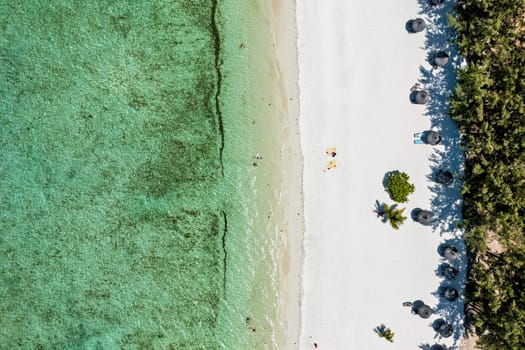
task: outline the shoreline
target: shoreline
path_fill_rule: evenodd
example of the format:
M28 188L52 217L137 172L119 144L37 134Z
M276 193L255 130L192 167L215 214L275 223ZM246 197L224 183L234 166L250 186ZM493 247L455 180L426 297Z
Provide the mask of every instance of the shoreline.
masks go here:
M278 89L283 98L284 106L284 117L283 132L285 141L281 149L281 166L283 185L282 197L285 202L283 206L285 210L284 220L286 234L281 247L279 274L279 319L284 327L284 343L286 349L298 348L301 319L300 307L302 291L302 280L301 273L304 254L303 250L304 230L303 184L302 180L303 170L303 157L300 142L299 117L299 99L297 41L296 0L281 2L277 0L272 0L272 29L279 80Z
M230 250L239 242L244 242L241 250L228 255L229 271L237 270L236 274L230 274L228 294L221 308L220 334L225 336L224 343L233 348L268 349L293 348L299 337L299 307L302 236L302 158L300 147L297 109L298 103L295 53L296 45L295 27L290 18L294 18L294 3L262 0L248 3L237 0L223 4L220 10L223 15L224 61L221 68L225 76L222 100L226 131L225 161L230 165L226 170L228 192L240 197L229 211L234 214L228 220Z

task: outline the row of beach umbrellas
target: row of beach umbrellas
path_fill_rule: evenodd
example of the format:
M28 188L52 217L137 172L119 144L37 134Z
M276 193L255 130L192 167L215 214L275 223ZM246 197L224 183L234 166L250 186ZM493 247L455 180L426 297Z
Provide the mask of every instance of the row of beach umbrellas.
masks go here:
M437 274L442 277L447 281L452 281L457 279L459 275L459 270L453 266L454 262L459 258L459 252L457 247L451 244L444 244L439 247L438 252L445 261L438 267ZM442 318L438 318L433 322L432 327L441 337L446 338L453 335L454 329L452 325ZM428 130L415 135L422 141L416 143L424 143L430 145L435 145L439 144L441 140L441 136L438 131ZM430 318L433 313L432 308L419 299L412 303L412 313L416 314L425 319ZM423 225L431 225L434 220L434 213L428 210L416 209L413 213L413 219ZM437 51L431 55L429 60L431 65L435 68L440 67L445 67L449 62L449 54L444 51ZM411 92L410 99L412 103L422 105L427 104L430 100L430 95L425 89L418 89ZM433 176L434 181L446 186L451 185L453 181L453 174L447 170L440 169ZM440 287L439 293L441 297L450 302L456 301L459 297L459 292L454 288L450 286ZM407 22L407 30L411 33L418 33L423 31L427 25L423 18L416 18ZM435 344L430 347L430 350L447 350L446 345ZM437 6L443 4L444 0L428 0L430 6Z
M429 60L434 68L441 67L445 67L449 62L449 54L443 50L432 53ZM429 130L421 133L421 142L431 145L436 145L440 143L441 139L439 132L433 130ZM425 90L416 90L411 93L410 98L411 102L415 104L427 104L430 100L430 94ZM417 33L423 31L426 27L426 23L422 17L407 21L407 29L412 33ZM429 6L437 6L443 4L444 0L429 0Z

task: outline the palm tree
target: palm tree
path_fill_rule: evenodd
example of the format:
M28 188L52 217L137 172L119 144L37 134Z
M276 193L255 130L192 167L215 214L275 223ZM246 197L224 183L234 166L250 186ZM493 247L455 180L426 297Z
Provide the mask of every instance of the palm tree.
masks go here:
M393 343L394 332L389 328L388 328L383 324L381 324L381 325L375 328L374 330L380 338L383 338L392 343Z
M407 217L403 216L403 213L405 209L406 208L398 209L396 204L390 206L385 203L383 205L383 210L385 218L389 221L392 228L396 230L399 229L400 225L403 224Z

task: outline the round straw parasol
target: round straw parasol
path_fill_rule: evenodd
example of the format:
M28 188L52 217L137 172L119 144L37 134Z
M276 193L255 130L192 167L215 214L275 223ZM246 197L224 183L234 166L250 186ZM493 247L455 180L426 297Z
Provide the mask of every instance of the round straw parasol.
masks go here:
M417 91L415 95L414 102L414 103L419 104L425 104L429 102L430 98L430 96L428 92L424 91Z
M411 312L420 316L420 317L425 319L430 317L432 314L432 309L421 300L417 300L413 302Z
M436 6L440 5L444 3L444 0L429 0L430 7L431 6ZM432 348L431 350L433 350Z
M443 291L443 296L447 301L452 302L456 301L457 300L459 296L459 292L454 288L450 287L446 287Z
M429 131L425 132L424 137L424 142L430 145L436 145L440 143L441 139L441 137L439 133L431 130L432 131Z
M439 327L438 332L442 337L447 338L453 335L453 327L449 324L445 322Z
M423 225L431 225L431 224L433 220L434 213L430 212L432 211L425 210L421 210L417 213L416 217L416 221L422 224Z
M417 314L422 318L426 319L430 317L432 314L432 310L428 305L424 304L422 304L415 310L416 314Z
M449 56L446 52L442 51L439 51L435 56L433 61L436 66L442 67L446 66L449 62Z
M452 262L458 259L459 255L459 251L458 250L455 246L451 245L449 245L443 249L443 257L449 261Z
M450 185L453 181L453 174L449 171L440 169L440 170L437 171L434 178L436 182L445 185Z
M417 18L413 20L411 24L412 31L416 33L419 32L423 31L426 27L426 25L425 21L421 18Z
M442 264L444 265L440 266L440 275L444 277L445 279L450 280L454 280L458 277L459 273L459 271L455 268L448 264Z
M441 335L441 336L446 338L451 336L453 333L453 329L452 325L447 322L444 319L440 318L434 321L432 325L433 329Z

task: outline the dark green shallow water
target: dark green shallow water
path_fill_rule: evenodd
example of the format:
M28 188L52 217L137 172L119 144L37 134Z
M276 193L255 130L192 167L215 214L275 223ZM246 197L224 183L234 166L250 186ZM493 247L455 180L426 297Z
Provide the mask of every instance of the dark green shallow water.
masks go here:
M232 342L248 314L236 314L224 297L231 277L225 279L228 261L243 261L227 254L226 220L230 217L230 232L246 218L235 218L230 209L244 206L223 176L221 122L216 99L221 77L216 68L218 32L213 31L213 2L204 0L110 1L22 0L0 2L0 349L198 349L235 348ZM223 315L235 314L233 321L220 315L221 307L230 310ZM238 302L245 303L249 297L240 293ZM219 26L225 21L215 17Z

